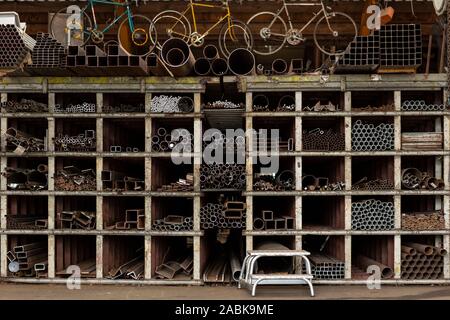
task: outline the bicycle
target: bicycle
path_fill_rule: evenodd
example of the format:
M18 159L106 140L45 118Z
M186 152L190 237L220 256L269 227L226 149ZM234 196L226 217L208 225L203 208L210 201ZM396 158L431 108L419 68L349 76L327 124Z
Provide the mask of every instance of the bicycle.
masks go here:
M195 47L201 47L204 43L206 38L210 33L213 30L222 23L222 26L219 33L219 48L224 57L228 57L231 51L234 49L243 47L251 50L253 42L251 33L247 26L242 22L233 18L229 7L228 0L221 0L221 5L198 3L191 0L184 11L180 12L173 10L166 10L161 12L154 17L152 21L159 38L167 39L174 38L179 38L191 45ZM219 8L227 12L218 18L216 22L202 33L198 31L196 12L196 7L210 9ZM162 42L152 41L159 50L162 46ZM189 12L192 20L192 26L187 16Z
M260 50L253 50L256 54L263 55L271 55L277 52L287 43L293 46L299 45L307 40L303 36L303 32L318 18L313 33L314 43L319 50L328 55L343 55L350 42L342 41L340 29L352 26L351 31L354 40L357 35L357 26L353 19L345 13L332 11L332 8L325 5L323 0L318 3L287 3L282 0L282 7L275 13L266 11L255 14L247 21L247 25L253 33L259 35L258 39L263 41L263 45ZM313 13L313 17L300 29L294 28L289 10L289 6L319 6L322 8L317 12ZM332 36L331 46L327 47L324 45L330 42L329 38L324 39L320 36L325 32ZM284 11L286 15L288 24L280 16ZM323 40L323 45L319 42Z
M101 44L104 40L105 34L117 24L120 23L117 34L119 45L129 54L142 56L147 54L153 50L153 45L149 38L156 39L157 36L151 20L143 15L133 14L131 10L129 1L120 2L111 0L88 0L88 4L81 9L77 6L69 6L58 11L52 18L50 22L50 28L52 36L56 39L61 38L61 26L57 21L58 17L70 14L65 23L62 34L64 38L62 42L70 45L71 40L79 43L82 47L90 41L96 44ZM96 13L96 9L97 5L106 5L114 8L114 17L104 22L105 27L100 27Z

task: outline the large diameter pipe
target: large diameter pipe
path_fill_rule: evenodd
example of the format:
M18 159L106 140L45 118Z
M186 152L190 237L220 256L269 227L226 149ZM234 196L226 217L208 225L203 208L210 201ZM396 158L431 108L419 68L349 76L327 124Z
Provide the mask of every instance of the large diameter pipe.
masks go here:
M234 281L238 281L241 273L241 263L238 257L234 251L231 251L230 254L230 268L231 266L232 277Z
M275 59L272 63L272 69L273 73L278 74L282 74L286 72L288 67L287 62L283 59Z
M209 74L209 73L211 69L211 65L209 60L205 58L199 58L195 61L194 68L194 72L198 75L203 76Z
M242 76L247 75L254 73L255 69L255 58L252 52L246 49L241 48L237 48L231 52L228 58L228 64L229 68L233 74Z
M192 70L195 63L195 59L190 49L188 44L184 41L180 39L176 38L172 38L165 41L161 48L161 58L167 67L174 76L185 76L189 74Z
M219 55L217 47L211 44L204 46L203 53L204 57L209 60L213 60L219 58Z
M393 277L394 275L393 269L383 264L368 257L362 255L358 255L356 261L357 259L357 264L365 270L366 270L368 266L375 265L379 267L381 271L381 275L383 279L388 279Z
M211 64L211 70L214 75L219 76L225 75L228 71L228 64L226 60L221 58L216 58L218 59L213 60Z

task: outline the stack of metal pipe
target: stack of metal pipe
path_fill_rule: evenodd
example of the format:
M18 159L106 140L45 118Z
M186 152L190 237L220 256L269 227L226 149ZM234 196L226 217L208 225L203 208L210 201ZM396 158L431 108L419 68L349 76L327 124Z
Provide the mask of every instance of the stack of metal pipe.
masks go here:
M54 138L54 141L57 151L64 151L62 152L75 151L79 152L82 151L96 151L96 135L95 130L85 130L85 132L76 136L63 135L61 132L58 136Z
M317 253L312 253L308 258L311 264L311 272L315 279L320 280L330 280L343 279L345 276L345 263L335 258L325 254Z
M375 231L386 230L390 230L394 229L394 206L392 202L385 202L378 200L372 199L367 200L352 202L352 230L370 230Z
M74 104L68 104L67 106L63 106L58 104L55 105L54 110L55 113L95 113L96 111L96 104L94 103L82 102L84 103Z
M108 273L107 278L114 279L129 279L140 280L144 278L144 258L143 254L129 260L123 264L116 268L111 269Z
M25 43L19 30L15 25L11 24L0 24L0 69L15 69L21 66L24 62L29 52Z
M129 176L124 173L112 170L104 170L101 172L102 188L103 190L122 191L122 190L129 191L143 191L145 188L145 184L144 179L135 177Z
M128 230L132 229L143 230L145 229L145 210L143 209L129 209L125 210L125 219L122 221L118 221L116 222L112 225L107 226L106 229L111 230Z
M393 184L390 180L384 179L376 179L368 181L367 182L367 177L364 177L352 185L352 190L371 190L369 191L376 190L390 190L394 189L394 185Z
M161 191L162 192L166 191L173 192L175 191L188 192L193 190L193 185L194 181L192 173L188 173L185 178L186 179L181 179L181 178L176 182L171 183L167 185L163 185L162 187L157 189L157 191Z
M256 191L284 191L295 190L295 173L290 170L285 170L275 175L265 175L255 174L253 188Z
M76 229L91 230L95 229L96 223L96 217L95 212L83 211L78 211L63 211L58 213L58 219L61 224L61 228L66 229Z
M206 109L240 109L244 108L244 104L242 103L237 104L227 100L221 101L223 100L216 100L218 101L210 102L209 102L203 105L203 108Z
M387 123L382 123L376 126L373 124L365 124L360 120L356 120L352 127L352 151L383 151L394 150L394 125Z
M444 137L442 132L401 132L401 146L402 150L410 150L415 151L420 150L418 151L425 150L441 150L443 146Z
M37 138L30 135L24 132L18 130L15 128L11 127L6 130L5 134L5 138L8 145L6 146L8 147L12 145L14 149L13 152L20 155L26 152L34 152L45 151L46 147L43 139Z
M401 247L402 252L401 254L402 258L401 263L402 268L401 277L402 279L421 280L431 280L438 279L443 277L444 261L444 256L448 253L445 249L435 246L413 242L404 242Z
M407 168L402 171L402 185L404 188L412 190L417 189L440 190L444 188L445 184L443 179L437 178L430 175L426 172L422 172L416 168Z
M193 217L187 217L176 215L169 215L164 218L153 221L152 226L152 230L161 231L189 231L193 229Z
M16 168L6 167L4 172L1 174L7 178L7 187L12 190L30 190L35 191L42 190L47 188L48 179L47 174L47 165L41 164L35 169L20 169Z
M55 177L55 189L65 191L92 191L96 190L96 175L94 169L85 169L81 170L74 166L66 166L61 170L57 170Z
M254 230L290 230L295 229L295 219L292 217L286 215L282 216L275 216L273 211L269 210L262 210L260 216L255 218L253 221L253 226Z
M35 230L39 230L46 229L48 225L48 221L46 217L47 213L45 211L42 215L36 216L24 216L10 215L6 215L7 227L9 229L14 229Z
M24 99L24 98L19 101L13 101L11 100L3 102L0 104L1 108L4 108L6 112L10 113L19 112L37 112L44 113L48 112L48 105L44 103L38 102L31 99Z
M182 128L173 130L170 133L165 127L159 127L156 132L151 138L152 142L152 151L157 152L165 152L170 151L177 147L181 149L179 150L193 151L193 135L186 129Z
M324 177L317 177L313 175L304 175L302 178L302 187L304 191L340 191L345 189L345 183L341 181L341 182L330 183L328 178Z
M445 230L445 222L444 215L442 210L438 210L436 211L414 212L402 213L402 230Z
M303 131L302 137L303 145L303 150L318 151L340 151L345 149L345 138L343 134L336 132L332 129L324 130L320 128L316 128L309 131Z
M246 203L239 201L226 201L223 203L208 203L200 208L200 218L202 229L212 229L217 228L221 229L234 228L238 229L245 228L246 222Z
M194 108L194 104L192 99L187 96L175 96L159 95L153 97L151 101L151 112L162 113L187 113L192 112Z
M36 43L33 49L32 54L32 64L29 66L32 68L51 68L66 67L66 57L67 55L65 47L55 39L52 38L49 34L45 33L39 32L36 37Z
M37 271L44 271L47 269L48 261L47 244L44 242L34 242L13 247L13 250L7 252L7 258L9 262L8 267L9 272L13 273L14 275L19 277L24 276L35 276Z
M241 190L245 188L246 181L245 166L243 165L239 165L234 163L230 164L202 164L200 168L200 183L202 189L236 189Z
M405 111L444 111L445 109L445 104L428 104L423 100L407 100L402 103L402 110Z

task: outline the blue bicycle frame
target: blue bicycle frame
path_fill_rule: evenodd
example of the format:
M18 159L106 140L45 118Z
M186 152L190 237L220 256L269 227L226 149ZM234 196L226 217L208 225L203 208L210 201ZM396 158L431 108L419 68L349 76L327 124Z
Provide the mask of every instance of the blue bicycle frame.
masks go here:
M105 33L109 30L119 21L127 14L130 30L133 34L134 30L134 23L132 17L132 13L128 1L122 3L122 2L103 0L88 0L88 5L82 10L85 11L90 9L92 14L93 20L93 30L98 30L98 26L96 17L95 12L95 4L99 4L112 5L118 7L125 7L125 11L117 17L109 24L102 30L99 30L103 33Z

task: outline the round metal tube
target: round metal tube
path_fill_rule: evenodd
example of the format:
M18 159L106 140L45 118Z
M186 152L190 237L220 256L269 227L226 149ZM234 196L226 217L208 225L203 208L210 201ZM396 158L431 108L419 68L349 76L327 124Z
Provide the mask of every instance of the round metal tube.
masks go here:
M272 71L276 74L282 74L286 72L288 67L287 64L287 62L283 59L275 59L272 63Z
M259 95L255 95L253 99L253 106L257 106L264 107L269 106L269 100L267 96L262 94L257 94Z
M288 106L295 105L295 98L293 96L289 95L286 95L281 97L278 103L278 107Z
M47 173L48 171L48 166L44 164L40 164L37 166L37 170L42 173Z
M233 74L238 75L248 75L254 72L255 68L255 58L252 52L246 49L240 48L236 48L238 49L233 50L228 58L228 64L229 68Z
M225 75L228 71L228 65L226 60L221 58L217 58L211 62L211 70L214 75L219 76Z
M206 75L210 73L211 67L210 61L206 58L199 58L195 61L194 68L194 72L198 75L202 76Z
M209 60L213 60L219 58L219 55L218 50L216 46L211 44L209 44L204 47L203 52L204 57Z
M161 48L161 56L163 61L167 66L174 76L186 76L191 72L195 62L195 59L190 49L188 44L184 41L180 39L176 38L172 38L165 41ZM180 57L184 57L182 61L180 61Z
M254 230L264 230L265 228L265 221L263 219L259 218L255 218L253 222Z
M194 104L193 99L187 96L182 96L178 101L177 105L179 109L183 112L192 112L194 107Z

